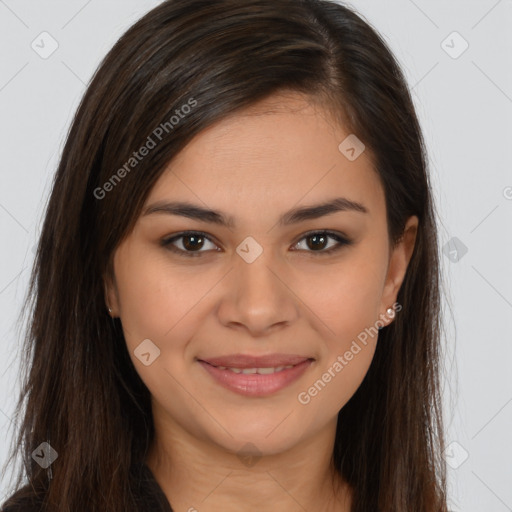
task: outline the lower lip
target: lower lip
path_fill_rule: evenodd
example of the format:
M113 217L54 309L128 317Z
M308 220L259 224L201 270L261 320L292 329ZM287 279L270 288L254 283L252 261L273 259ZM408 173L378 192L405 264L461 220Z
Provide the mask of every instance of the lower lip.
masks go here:
M220 384L226 388L241 395L257 397L267 396L284 388L302 376L312 363L309 359L293 367L268 375L235 373L228 369L222 370L203 361L198 361L213 378Z

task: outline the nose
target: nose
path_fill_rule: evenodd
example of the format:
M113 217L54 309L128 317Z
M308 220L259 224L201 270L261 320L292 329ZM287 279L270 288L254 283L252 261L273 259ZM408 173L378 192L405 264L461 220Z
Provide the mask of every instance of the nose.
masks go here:
M293 291L293 283L288 283L289 275L285 265L279 263L272 255L272 251L268 249L263 251L254 261L250 262L237 254L234 258L234 268L229 274L222 300L218 312L219 318L223 325L241 330L246 330L252 337L260 337L291 324L297 319L299 313L298 300Z

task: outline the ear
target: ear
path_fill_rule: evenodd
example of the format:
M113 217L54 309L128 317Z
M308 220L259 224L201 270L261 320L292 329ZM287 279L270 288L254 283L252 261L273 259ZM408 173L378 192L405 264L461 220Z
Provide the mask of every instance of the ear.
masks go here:
M391 251L387 274L385 281L380 308L380 314L387 317L386 325L391 322L395 312L391 315L385 312L391 307L394 310L393 306L396 302L397 296L405 276L415 245L418 226L418 216L411 216L406 223L403 234ZM401 305L397 310L401 310Z
M115 277L113 271L110 269L106 271L103 277L104 288L106 308L110 308L112 311L107 313L113 317L119 316L119 303L116 283L115 282Z

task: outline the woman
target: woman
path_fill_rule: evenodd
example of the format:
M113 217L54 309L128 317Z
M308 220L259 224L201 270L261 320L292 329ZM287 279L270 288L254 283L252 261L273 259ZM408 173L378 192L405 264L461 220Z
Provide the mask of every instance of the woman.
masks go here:
M1 510L175 511L262 510L446 512L445 470L440 455L444 447L439 393L439 285L436 222L420 128L403 75L389 49L373 29L349 9L328 0L169 0L157 6L124 34L99 67L76 114L57 171L38 248L30 289L32 324L27 337L30 369L18 407L26 406L13 456L22 451L26 474L19 475L18 488Z

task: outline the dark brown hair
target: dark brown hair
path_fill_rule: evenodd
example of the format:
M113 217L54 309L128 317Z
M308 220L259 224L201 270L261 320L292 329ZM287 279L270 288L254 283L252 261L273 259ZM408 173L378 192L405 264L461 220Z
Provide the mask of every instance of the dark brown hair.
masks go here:
M10 459L21 452L24 467L17 480L18 491L11 504L39 496L48 510L128 512L145 509L136 503L137 468L144 461L154 433L149 392L130 361L119 320L112 321L105 310L104 279L112 270L112 254L137 220L148 193L172 158L198 133L215 122L279 91L298 91L324 103L345 128L362 140L372 155L385 192L389 237L393 244L399 240L408 216L418 215L419 225L415 248L397 299L403 309L391 324L381 330L374 359L361 386L340 412L332 462L354 489L353 512L442 512L447 511L440 397L440 304L437 229L421 131L403 74L388 47L374 29L350 9L329 0L167 0L143 17L121 37L97 70L81 102L69 132L53 184L38 248L25 308L30 310L30 322L25 342L26 370L16 416L20 426ZM31 457L33 450L47 439L59 455L51 466L52 478ZM143 159L130 160L150 136L156 144Z

